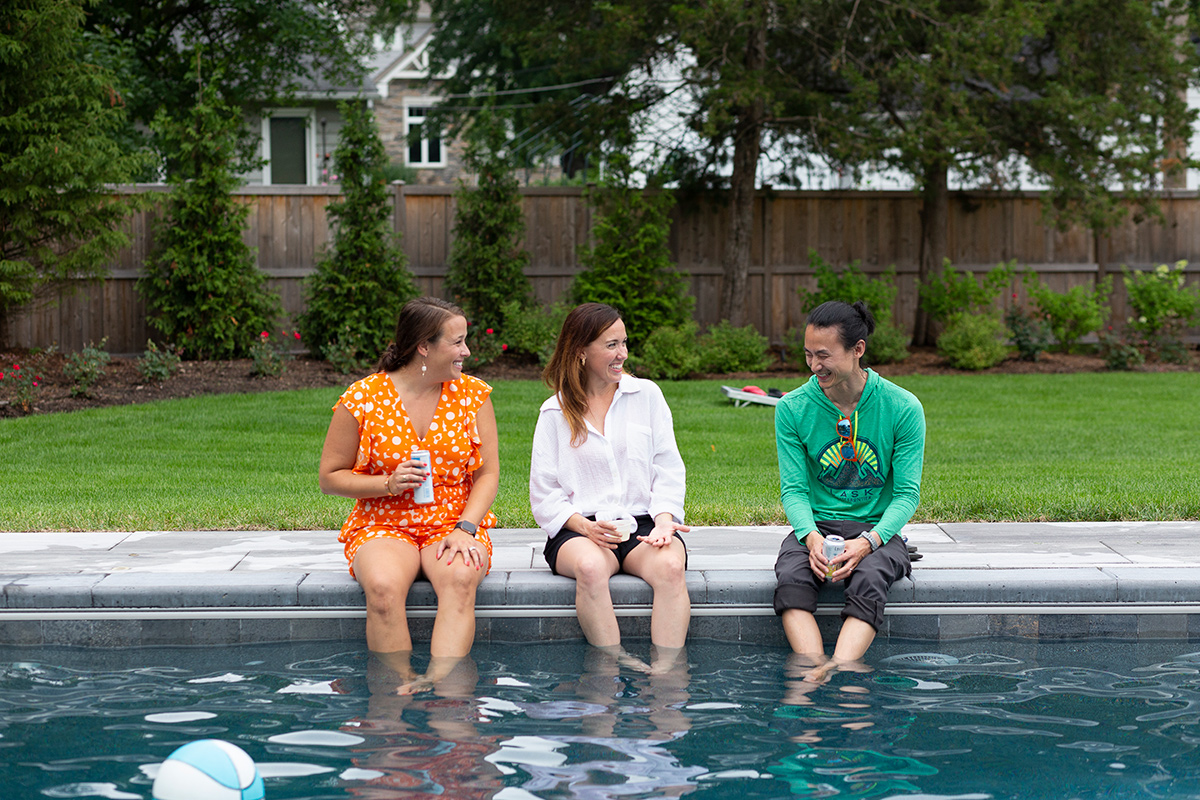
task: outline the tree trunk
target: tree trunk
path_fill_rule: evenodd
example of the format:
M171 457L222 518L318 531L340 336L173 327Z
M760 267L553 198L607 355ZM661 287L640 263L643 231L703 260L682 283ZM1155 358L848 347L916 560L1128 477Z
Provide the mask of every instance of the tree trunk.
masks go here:
M918 277L921 285L925 285L930 276L941 273L948 248L948 166L944 163L926 165L922 191L921 230ZM918 304L914 327L913 344L917 346L932 346L936 338L933 321Z
M761 139L765 108L763 100L757 97L747 105L736 109L736 120L730 204L730 221L723 266L724 278L721 303L721 316L737 328L747 324L747 287L753 229L756 172L761 149ZM766 26L760 23L750 35L745 60L746 71L752 74L759 73L766 65Z

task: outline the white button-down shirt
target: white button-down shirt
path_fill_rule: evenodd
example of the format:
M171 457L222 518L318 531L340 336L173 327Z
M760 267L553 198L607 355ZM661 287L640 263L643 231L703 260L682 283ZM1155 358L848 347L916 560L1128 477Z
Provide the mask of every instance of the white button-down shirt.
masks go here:
M542 404L533 439L530 478L530 500L535 521L551 538L557 534L574 512L587 517L601 511L621 510L631 515L670 513L676 522L683 523L685 487L685 467L676 444L671 413L659 387L651 381L623 375L605 419L603 435L587 422L587 439L578 447L571 447L571 431L556 394Z

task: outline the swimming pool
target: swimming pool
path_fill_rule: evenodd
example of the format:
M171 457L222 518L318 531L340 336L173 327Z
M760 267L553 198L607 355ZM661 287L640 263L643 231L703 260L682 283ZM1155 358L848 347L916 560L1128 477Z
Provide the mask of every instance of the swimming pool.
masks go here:
M874 672L837 674L824 686L803 685L796 665L782 649L696 641L688 647L688 667L647 676L576 642L480 646L433 691L410 697L395 695L399 675L343 643L110 651L64 648L0 649L0 798L148 798L156 767L175 747L198 738L223 738L245 749L259 765L270 798L496 798L500 800L678 797L713 798L857 797L1018 798L1200 797L1200 656L1186 642L1049 644L997 641L942 644L937 654L921 654L928 646L880 641L869 654Z

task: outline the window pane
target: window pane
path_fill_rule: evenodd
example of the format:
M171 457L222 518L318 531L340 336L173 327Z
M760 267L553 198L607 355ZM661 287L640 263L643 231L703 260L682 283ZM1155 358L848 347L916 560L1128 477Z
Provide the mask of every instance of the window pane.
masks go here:
M428 140L428 159L430 163L439 163L442 159L440 138L432 138Z
M271 178L273 184L298 184L302 185L307 183L307 153L305 143L305 122L304 118L286 117L270 119L270 146Z

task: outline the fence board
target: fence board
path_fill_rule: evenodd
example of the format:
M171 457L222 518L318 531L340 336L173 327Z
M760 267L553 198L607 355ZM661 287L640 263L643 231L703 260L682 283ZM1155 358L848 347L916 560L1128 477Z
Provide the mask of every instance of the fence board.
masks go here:
M905 192L798 192L767 189L756 198L747 317L775 342L803 322L797 290L816 288L809 262L810 247L829 263L840 266L858 259L864 272L877 273L894 264L898 293L893 316L910 326L917 308L916 274L919 251L920 198ZM1095 280L1098 270L1095 238L1079 226L1063 231L1044 226L1037 193L954 193L950 203L948 239L950 256L958 268L982 272L1009 258L1038 272L1051 288L1060 291ZM106 337L113 353L141 353L151 332L134 282L153 250L153 225L162 212L161 204L132 214L125 224L132 242L113 256L108 280L78 285L77 291L18 310L8 320L9 344L21 347L57 346L70 350ZM338 198L337 187L248 187L238 191L238 201L251 207L244 241L257 249L258 263L281 298L286 315L280 324L290 329L303 304L302 283L329 241L328 203ZM579 268L578 249L590 241L593 214L578 188L530 188L522 189L530 276L536 299L545 304L563 298ZM1164 218L1122 222L1102 243L1106 271L1114 276L1113 318L1121 322L1128 313L1120 265L1141 268L1181 260L1200 262L1200 193L1176 191L1162 197ZM697 321L704 326L718 321L728 209L722 194L684 196L672 211L669 245L679 269L689 276ZM455 211L453 191L446 187L404 186L391 193L397 205L392 217L421 291L441 295L452 238ZM1189 269L1189 282L1200 282L1199 265ZM140 191L162 192L162 187L141 187Z

